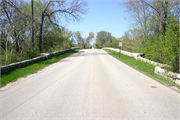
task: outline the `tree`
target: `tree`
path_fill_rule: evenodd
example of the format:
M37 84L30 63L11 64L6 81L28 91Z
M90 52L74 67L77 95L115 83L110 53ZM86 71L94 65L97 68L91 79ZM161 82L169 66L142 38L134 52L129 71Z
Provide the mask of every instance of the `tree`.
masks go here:
M38 56L40 52L52 52L55 50L59 50L71 47L73 43L72 36L72 31L69 31L65 36L64 32L64 28L60 24L60 20L64 18L67 22L70 21L79 22L81 19L81 15L86 13L87 9L86 8L87 3L83 0L75 0L71 1L65 0L54 0L52 1L48 0L44 0L42 3L41 0L34 0L33 3L34 13L34 19L32 22L32 17L31 12L32 14L31 4L23 0L18 1L16 0L2 0L0 3L1 14L0 15L1 26L2 29L0 30L1 34L1 61L2 65L27 59ZM34 33L34 47L32 47L32 41L31 36L32 32L32 23L33 21Z
M63 46L64 44L63 49L65 48L66 49L72 47L72 42L73 42L70 38L74 37L73 36L73 32L67 29L63 28L62 31L62 36L64 41L63 42Z
M54 15L58 15L57 16L59 15L65 17L66 20L80 21L81 17L80 14L85 14L87 10L86 8L85 8L87 4L86 1L74 0L72 2L68 3L65 3L68 1L64 0L60 0L58 1L49 1L47 5L42 13L41 18L40 30L39 41L39 50L42 51L42 39L44 19L45 16L47 16L50 22L54 24L56 24L52 21L51 17ZM49 10L50 5L53 5L54 10Z
M170 65L172 66L171 70L176 72L180 72L179 68L180 58L179 40L180 36L179 32L180 30L179 23L180 25L179 21L180 22L177 18L177 16L171 15L169 19L168 20L167 22L166 20L166 25L167 25L164 39L163 44L164 45L163 50L166 52L163 52L163 56L165 63Z
M110 39L110 42L112 42L112 38L113 40L111 33L110 33L106 31L101 31L97 33L96 38L96 42L98 45L98 46L102 48L103 47L107 46L107 43Z
M24 2L22 1L8 0L4 0L0 3L0 7L2 12L1 17L1 21L3 21L3 30L1 30L1 33L5 34L3 35L8 37L3 37L1 38L6 41L7 44L10 39L12 43L11 46L11 56L14 48L15 48L16 52L20 55L24 54L23 53L23 49L25 42L26 37L27 39L27 31L31 26L32 25L28 24L29 20L29 16L26 14L21 12L20 9L24 4ZM6 45L6 47L6 65L7 63L7 55L8 49Z
M126 31L122 37L118 39L122 42L123 47L122 45L123 50L131 52L133 51L133 40L132 42L131 37L129 31Z
M89 32L89 36L87 38L83 38L82 35L83 34L78 31L74 32L74 37L79 45L80 48L81 45L81 43L84 49L88 47L86 47L87 45L90 46L90 41L91 43L92 38L94 38L94 33L93 32Z
M79 46L80 49L82 42L83 41L84 41L80 32L81 31L78 31L74 32L74 37L76 41L76 42Z
M119 42L121 41L116 38L115 37L112 41L111 46L114 48L119 48Z
M154 24L153 29L157 32L154 32L159 34L157 35L161 35L165 33L166 29L166 22L165 22L171 12L172 12L179 17L180 17L179 13L180 9L180 4L178 0L170 0L172 1L166 0L127 0L124 2L119 4L126 7L126 12L130 14L128 15L131 16L131 20L133 21L133 25L135 25L139 27L139 30L140 28L142 32L144 37L146 37L147 36L149 32L147 24L149 18L150 19L152 20Z
M94 37L94 33L93 32L89 32L89 36L86 38L85 38L83 42L84 47L85 49L87 45L90 46L90 43Z
M179 58L179 43L177 39L178 39L179 33L178 34L179 28L176 26L179 26L179 22L180 14L179 15L180 7L180 2L177 0L171 0L173 1L165 0L128 0L120 4L127 8L127 11L130 15L132 20L134 20L133 23L134 23L132 29L130 30L133 41L130 45L133 46L134 51L142 52L145 53L145 57L151 60L162 63L167 64L172 66L172 70L175 72L179 71L178 70L179 62L178 56ZM124 37L120 39L127 39L126 36L122 36Z

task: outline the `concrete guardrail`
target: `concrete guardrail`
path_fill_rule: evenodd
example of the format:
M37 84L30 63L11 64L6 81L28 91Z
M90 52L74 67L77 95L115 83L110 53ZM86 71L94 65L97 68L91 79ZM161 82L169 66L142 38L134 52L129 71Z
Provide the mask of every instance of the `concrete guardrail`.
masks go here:
M164 77L167 77L174 81L175 83L180 85L180 74L171 72L170 71L166 71L166 70L161 67L163 67L167 66L170 67L169 65L165 64L163 64L149 60L142 57L141 56L145 54L141 53L133 53L121 50L121 53L127 55L131 57L133 57L137 60L140 60L145 62L148 63L152 64L156 66L154 71L155 73L160 75ZM109 49L114 51L119 52L119 49L109 47L105 47L102 49Z
M14 63L7 65L1 67L1 74L4 73L6 73L13 70L27 66L31 64L46 60L47 59L49 59L53 56L57 56L68 51L73 50L78 48L72 48L70 49L66 49L64 50L51 53L41 53L41 56L40 56L30 59L15 63Z

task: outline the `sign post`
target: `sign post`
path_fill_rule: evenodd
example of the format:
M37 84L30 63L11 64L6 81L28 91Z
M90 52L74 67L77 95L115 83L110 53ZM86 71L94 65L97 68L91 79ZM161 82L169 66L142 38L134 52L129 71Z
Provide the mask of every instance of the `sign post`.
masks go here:
M120 56L122 44L122 42L119 42L119 58Z

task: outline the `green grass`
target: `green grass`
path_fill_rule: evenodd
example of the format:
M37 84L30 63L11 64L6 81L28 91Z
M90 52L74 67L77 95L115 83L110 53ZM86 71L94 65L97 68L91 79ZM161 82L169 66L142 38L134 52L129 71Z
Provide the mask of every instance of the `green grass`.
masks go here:
M154 72L155 68L155 66L150 64L151 63L142 62L144 61L137 60L133 57L130 57L126 55L122 54L121 54L119 58L119 52L113 51L114 50L104 49L104 50L114 57L125 63L138 70L151 77L164 84L167 84L173 86L177 86L175 87L180 88L180 86L176 84L171 80L166 78L159 75Z
M72 50L62 54L58 56L54 56L50 59L43 61L33 64L27 66L22 68L16 69L7 73L3 74L1 74L1 87L2 87L9 83L13 81L16 81L18 78L23 77L36 72L39 70L40 70L49 65L59 61L64 58L65 58L81 50L82 49L75 49L77 50Z

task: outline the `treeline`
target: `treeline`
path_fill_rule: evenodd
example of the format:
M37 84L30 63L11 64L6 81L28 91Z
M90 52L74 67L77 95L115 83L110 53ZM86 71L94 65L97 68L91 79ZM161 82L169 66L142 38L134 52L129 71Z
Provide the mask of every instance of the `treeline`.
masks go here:
M121 49L124 49L122 50L133 52L134 48L132 48L133 44L133 39L132 41L129 37L129 35L126 31L125 34L125 35L120 38L117 38L113 36L112 35L110 32L106 31L99 31L96 36L96 41L93 46L95 48L100 49L104 47L108 47L119 48L119 42L122 42L123 46Z
M92 45L90 43L94 37L94 33L93 32L89 32L89 34L87 38L83 38L82 33L80 31L76 31L75 33L74 31L74 40L75 40L77 45L80 49L81 48L87 49L85 48L91 49L92 47Z
M109 40L102 39L101 41L99 38L99 33L97 34L96 39L95 47L99 48L107 46L117 47L119 46L113 46L112 44L119 41L123 42L123 49L132 52L136 52L145 53L146 58L154 61L172 66L170 69L175 72L180 72L179 69L180 50L179 49L179 40L180 13L180 2L177 0L126 0L125 2L119 3L120 6L124 6L126 9L127 15L129 15L127 19L129 19L132 24L131 25L129 30L125 32L123 37L116 39L113 40L112 37L109 37L110 33L106 32L106 38Z
M73 32L61 26L62 20L78 22L81 20L81 16L87 12L87 2L83 0L69 0L71 1L63 0L58 0L54 1L46 0L45 1L39 0L32 0L28 3L27 1L23 0L2 0L0 3L1 15L0 13L1 30L0 28L1 38L1 66L31 58L38 56L43 52L52 52L57 51L75 46L74 36ZM34 13L32 18L32 4Z

